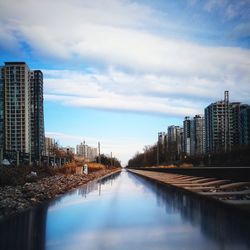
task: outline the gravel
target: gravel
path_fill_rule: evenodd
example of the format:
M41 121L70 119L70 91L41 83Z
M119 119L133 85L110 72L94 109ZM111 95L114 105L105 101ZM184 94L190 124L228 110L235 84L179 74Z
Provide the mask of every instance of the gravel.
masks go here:
M21 185L15 186L8 186L0 187L0 217L6 216L20 211L27 208L31 207L34 205L53 198L68 191L80 186L90 181L98 178L108 174L115 170L105 170L101 170L87 175L84 174L80 175L75 174L67 175L60 174L38 180L35 182L26 182L22 187Z

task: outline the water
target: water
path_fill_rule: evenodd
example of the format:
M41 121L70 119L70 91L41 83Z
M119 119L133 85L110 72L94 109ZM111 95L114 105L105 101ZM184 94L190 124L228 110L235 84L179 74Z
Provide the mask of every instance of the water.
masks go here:
M167 188L130 173L124 172L105 179L98 183L93 183L66 194L53 201L0 222L0 249L49 249L104 250L108 249L125 250L155 250L182 249L188 250L203 249L207 250L220 249L250 249L249 228L250 222L243 217L211 203Z

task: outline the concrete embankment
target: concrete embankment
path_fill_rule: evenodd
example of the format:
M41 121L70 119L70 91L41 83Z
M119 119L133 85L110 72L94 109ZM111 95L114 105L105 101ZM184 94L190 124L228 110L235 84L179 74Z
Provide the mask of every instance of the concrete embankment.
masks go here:
M28 182L23 185L12 186L8 186L0 187L0 217L9 215L18 212L42 202L49 200L68 191L78 187L91 181L100 179L111 174L122 171L119 169L106 169L104 170L97 171L87 175L81 174L82 175L72 174L66 175L62 174L58 174L50 177L43 178L35 182Z
M203 167L181 168L177 167L173 168L165 168L153 167L137 168L133 168L133 169L150 171L154 171L172 174L189 175L187 176L205 177L210 178L227 179L237 181L250 181L250 166L248 167Z
M183 191L188 192L199 195L205 198L215 200L223 203L224 204L233 205L240 208L250 211L250 181L236 181L223 178L204 177L187 175L172 173L165 173L157 171L135 170L129 169L130 172L140 175L147 178L169 186L175 188L177 188Z

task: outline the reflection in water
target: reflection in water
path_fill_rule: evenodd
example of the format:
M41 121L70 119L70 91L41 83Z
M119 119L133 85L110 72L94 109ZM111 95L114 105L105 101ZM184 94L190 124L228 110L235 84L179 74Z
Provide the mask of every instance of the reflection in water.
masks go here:
M41 206L35 209L29 210L17 215L11 217L7 219L0 221L0 249L7 250L12 250L16 249L25 250L31 250L35 249L40 250L45 249L45 237L46 223L47 207L45 206L41 207Z
M105 177L97 182L91 182L88 184L78 188L77 191L78 194L86 198L87 198L87 194L94 191L98 190L100 196L101 194L101 186L104 185L112 185L113 180L115 180L120 174L120 172L119 172L107 177Z
M219 242L223 250L224 245L236 246L234 249L240 249L241 243L248 247L242 249L250 249L250 240L249 236L250 228L250 218L249 214L232 208L233 209L223 206L215 205L214 202L209 202L204 199L200 199L197 195L192 195L177 191L175 188L170 188L143 178L143 177L136 176L137 179L144 183L145 186L157 194L157 202L159 206L164 206L167 214L179 212L183 220L191 222L192 225L199 226L203 234L208 237Z
M98 182L93 182L58 198L52 202L1 221L0 222L0 249L84 249L91 250L122 249L126 250L141 249L146 250L151 249L155 250L176 249L213 249L250 249L248 234L250 227L246 216L240 215L207 201L201 200L195 196L184 194L130 173L123 172L106 178Z

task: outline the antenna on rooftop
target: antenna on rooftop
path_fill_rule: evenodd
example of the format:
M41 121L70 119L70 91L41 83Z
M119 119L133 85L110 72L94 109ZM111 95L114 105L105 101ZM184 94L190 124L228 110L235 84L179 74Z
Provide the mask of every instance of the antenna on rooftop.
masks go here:
M229 91L225 91L224 94L224 99L225 103L227 103L228 105L229 101Z
M230 135L230 129L229 125L230 127L229 118L229 91L225 91L224 94L225 111L224 118L224 126L225 136L224 134L225 138L225 152L229 151L231 150Z

